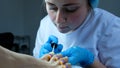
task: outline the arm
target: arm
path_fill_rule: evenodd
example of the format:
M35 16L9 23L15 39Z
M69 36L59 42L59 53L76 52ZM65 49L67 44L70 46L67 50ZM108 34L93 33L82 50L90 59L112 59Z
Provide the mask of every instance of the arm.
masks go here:
M23 54L16 53L6 49L0 46L0 68L62 68L62 66L57 64L54 64L53 66L53 64L42 60L38 60L36 59L31 56Z
M87 66L86 68L106 68L102 63L97 60L94 60L93 64Z

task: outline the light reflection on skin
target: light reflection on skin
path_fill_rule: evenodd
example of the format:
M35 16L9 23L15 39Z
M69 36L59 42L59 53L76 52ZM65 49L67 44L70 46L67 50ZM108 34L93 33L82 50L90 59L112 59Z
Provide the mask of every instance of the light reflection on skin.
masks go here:
M54 53L50 53L48 54L47 54L42 57L41 56L41 60L43 60L55 65L61 65L62 67L63 68L71 68L71 67L70 63L68 63L68 57L62 57L62 55L61 54L57 54L55 55Z

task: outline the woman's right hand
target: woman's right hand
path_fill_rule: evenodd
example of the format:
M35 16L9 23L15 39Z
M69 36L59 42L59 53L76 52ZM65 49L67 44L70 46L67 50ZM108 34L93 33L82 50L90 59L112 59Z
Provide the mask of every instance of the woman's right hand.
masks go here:
M52 50L53 49L51 45L53 44L51 43L55 43L57 45L55 49L54 48L54 53L56 53L56 54L61 52L63 47L63 45L62 44L58 44L58 38L56 36L50 35L46 43L42 45L40 50L39 55L40 58L46 54L50 53Z

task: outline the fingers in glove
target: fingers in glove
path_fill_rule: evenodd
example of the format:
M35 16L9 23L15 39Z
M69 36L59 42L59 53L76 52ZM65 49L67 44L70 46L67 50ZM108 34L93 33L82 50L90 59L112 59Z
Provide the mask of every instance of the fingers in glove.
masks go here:
M58 38L52 35L50 35L48 39L47 43L53 43L51 42L58 43Z
M63 47L63 45L62 44L58 44L56 48L55 49L55 53L60 53L62 51Z

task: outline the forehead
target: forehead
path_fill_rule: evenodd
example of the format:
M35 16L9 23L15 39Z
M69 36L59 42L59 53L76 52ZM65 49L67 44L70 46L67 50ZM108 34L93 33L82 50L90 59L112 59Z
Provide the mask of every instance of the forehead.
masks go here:
M45 0L45 2L47 2L58 5L59 5L72 4L72 3L75 4L82 4L88 1L86 0Z

